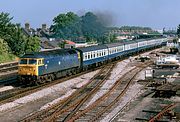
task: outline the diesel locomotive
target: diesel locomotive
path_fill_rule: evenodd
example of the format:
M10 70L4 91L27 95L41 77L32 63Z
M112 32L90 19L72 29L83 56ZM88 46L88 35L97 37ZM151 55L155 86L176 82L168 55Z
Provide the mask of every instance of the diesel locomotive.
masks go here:
M18 71L19 81L26 84L32 83L34 84L38 84L46 82L51 81L60 77L78 73L89 68L90 67L95 67L103 64L115 59L120 59L121 57L128 56L132 54L136 53L153 48L159 47L165 45L166 45L167 39L168 38L164 38L160 38L144 39L127 41L127 40L122 42L116 43L107 44L85 47L80 48L64 49L60 49L42 52L38 52L26 54L20 58L18 69Z

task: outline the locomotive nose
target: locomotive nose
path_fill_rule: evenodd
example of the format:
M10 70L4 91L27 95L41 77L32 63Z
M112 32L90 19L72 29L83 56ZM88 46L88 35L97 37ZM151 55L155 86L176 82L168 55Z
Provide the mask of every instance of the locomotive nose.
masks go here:
M36 66L19 66L18 73L20 75L33 75L31 76L37 75L36 72L37 68L36 70Z

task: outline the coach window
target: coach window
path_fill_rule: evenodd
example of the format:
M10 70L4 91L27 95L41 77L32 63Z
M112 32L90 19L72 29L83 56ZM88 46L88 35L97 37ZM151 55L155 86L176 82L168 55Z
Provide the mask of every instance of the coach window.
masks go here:
M97 52L95 50L94 52L94 58L98 57L97 56Z
M94 57L95 59L96 57L95 52L93 53Z
M88 52L88 58L86 59L90 59L90 54Z
M93 56L93 52L91 52L91 58L95 58Z

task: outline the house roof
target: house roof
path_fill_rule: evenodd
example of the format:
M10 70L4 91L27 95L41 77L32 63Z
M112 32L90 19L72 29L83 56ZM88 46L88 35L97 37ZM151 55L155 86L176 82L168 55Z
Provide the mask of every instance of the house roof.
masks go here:
M77 44L75 42L68 40L64 40L67 44L71 44L72 45Z

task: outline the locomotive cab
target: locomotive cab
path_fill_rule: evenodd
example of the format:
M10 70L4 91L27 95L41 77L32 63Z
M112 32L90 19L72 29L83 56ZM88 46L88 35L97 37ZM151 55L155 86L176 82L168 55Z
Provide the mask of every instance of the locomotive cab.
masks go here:
M44 59L40 58L21 58L19 62L18 73L19 77L20 75L21 81L24 80L22 81L27 80L36 80L39 74L38 72L38 68L39 66L43 66L44 64Z

